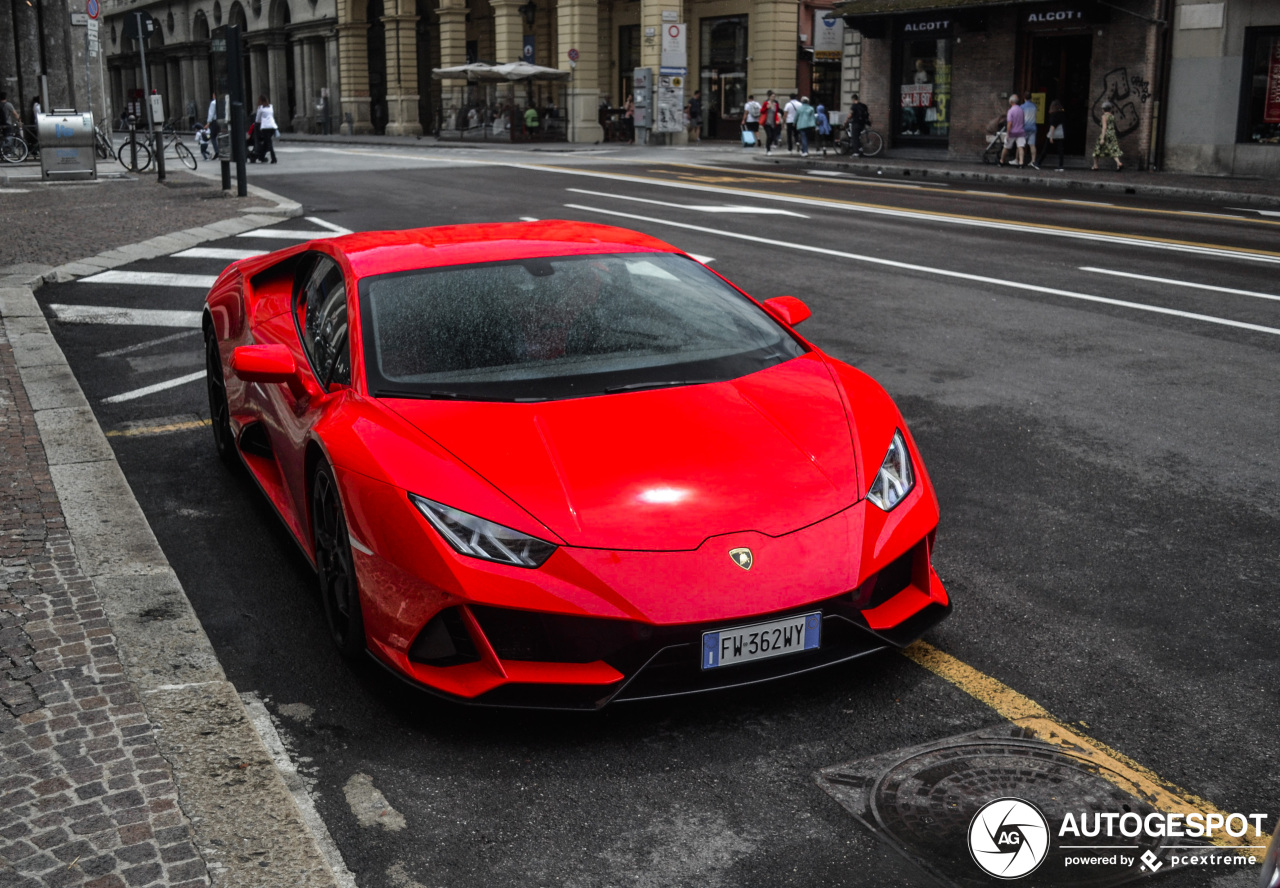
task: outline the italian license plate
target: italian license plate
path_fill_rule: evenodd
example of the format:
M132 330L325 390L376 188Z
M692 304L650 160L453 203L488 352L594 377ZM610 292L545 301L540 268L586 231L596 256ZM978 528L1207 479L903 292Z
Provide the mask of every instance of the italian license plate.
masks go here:
M703 633L702 666L704 670L757 660L765 659L820 648L821 613L811 613L752 625Z

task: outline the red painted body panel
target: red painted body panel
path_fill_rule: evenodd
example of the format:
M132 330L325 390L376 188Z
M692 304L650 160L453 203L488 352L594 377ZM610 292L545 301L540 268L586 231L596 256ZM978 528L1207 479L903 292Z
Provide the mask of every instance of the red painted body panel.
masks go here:
M369 649L393 670L437 690L470 699L506 684L614 687L625 678L611 663L501 659L468 607L474 605L664 626L732 624L857 592L904 553L915 551L909 584L862 614L867 630L890 631L932 606L950 603L929 562L939 506L916 446L891 398L870 377L817 351L727 382L534 403L500 403L368 398L361 361L353 361L351 385L323 390L312 375L292 315L293 260L308 249L334 256L346 273L352 354L361 355L357 282L363 276L440 265L510 258L674 249L648 236L606 227L559 222L365 233L318 241L238 263L222 275L208 298L209 318L218 339L232 421L237 435L255 423L266 435L271 455L245 450L244 461L304 548L310 554L309 469L320 458L334 466L351 537ZM410 501L413 492L559 546L540 568L530 569L463 556L449 545ZM473 662L437 667L409 659L409 649L428 623L447 608L458 608L480 657ZM916 474L915 488L888 514L864 498L896 429L902 429ZM296 381L246 383L234 373L232 350L250 344L278 346L274 366L291 357L299 371ZM755 562L744 571L727 554L734 547L750 547Z

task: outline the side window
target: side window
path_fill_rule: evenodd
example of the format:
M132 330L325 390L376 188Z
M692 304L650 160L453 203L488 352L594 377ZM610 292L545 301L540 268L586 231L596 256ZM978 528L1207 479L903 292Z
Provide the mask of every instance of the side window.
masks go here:
M331 382L350 384L350 367L347 337L347 304L344 278L341 269L331 258L319 257L305 278L296 306L298 328L303 345L318 380L323 384Z

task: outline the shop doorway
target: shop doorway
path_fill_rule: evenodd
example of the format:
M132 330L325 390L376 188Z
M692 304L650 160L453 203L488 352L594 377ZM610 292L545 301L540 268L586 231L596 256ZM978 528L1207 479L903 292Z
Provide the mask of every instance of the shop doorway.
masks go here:
M1041 117L1047 114L1049 105L1055 100L1062 101L1066 112L1065 149L1067 154L1080 155L1085 153L1090 96L1089 92L1092 35L1086 34L1074 35L1038 34L1029 36L1025 46L1022 83L1033 95L1038 94ZM1038 134L1040 151L1045 151L1047 131L1040 127Z
M740 128L746 96L748 31L747 16L701 19L701 66L699 82L702 92L703 118L702 139L740 139ZM685 102L692 98L692 87L686 86Z

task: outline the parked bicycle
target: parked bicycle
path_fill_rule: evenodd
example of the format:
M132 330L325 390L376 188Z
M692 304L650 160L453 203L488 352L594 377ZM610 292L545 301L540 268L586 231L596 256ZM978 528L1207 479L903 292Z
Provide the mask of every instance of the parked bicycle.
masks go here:
M154 160L155 144L150 133L133 129L130 133L130 138L119 148L118 155L122 166L133 172L145 172ZM171 149L184 166L193 171L197 168L197 161L193 153L182 140L181 136L171 124L166 124L161 133L162 149L166 153ZM136 141L137 163L136 167L131 166L133 150L130 143Z
M108 121L104 119L99 121L95 126L95 148L98 158L101 160L116 159L113 143L113 135Z
M883 138L876 130L864 126L861 133L860 144L861 154L868 157L877 156L883 149ZM854 145L851 128L847 123L842 129L842 134L836 145L837 151L843 155L850 155L854 153Z
M3 126L3 134L0 138L0 160L9 163L20 163L27 159L29 152L29 147L23 136L20 128L16 126Z

